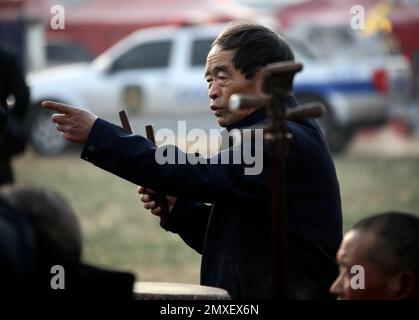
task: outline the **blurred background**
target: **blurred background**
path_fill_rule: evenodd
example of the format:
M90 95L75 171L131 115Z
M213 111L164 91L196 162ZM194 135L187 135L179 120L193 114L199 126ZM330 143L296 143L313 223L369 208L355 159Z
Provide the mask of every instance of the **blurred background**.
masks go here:
M304 63L304 70L296 76L294 92L300 102L319 101L325 104L328 114L319 122L333 153L341 187L345 231L362 217L389 210L406 211L419 215L419 1L349 0L217 0L150 0L0 0L0 44L15 51L24 70L31 97L23 130L28 133L29 145L14 161L17 185L39 185L59 191L72 203L78 213L84 236L84 259L92 263L135 272L139 280L199 283L199 256L174 235L161 230L156 219L142 208L135 186L96 168L79 158L79 149L64 141L50 121L50 114L39 107L42 100L54 100L85 107L105 119L118 123L118 110L127 109L135 132L144 133L144 124L153 124L157 130L164 128L177 129L177 120L186 120L188 129L201 128L207 131L218 126L209 111L203 70L210 43L225 23L234 19L252 20L268 26L286 37L296 52L297 59ZM186 148L185 136L178 136L177 143ZM8 99L9 104L13 109L13 99Z

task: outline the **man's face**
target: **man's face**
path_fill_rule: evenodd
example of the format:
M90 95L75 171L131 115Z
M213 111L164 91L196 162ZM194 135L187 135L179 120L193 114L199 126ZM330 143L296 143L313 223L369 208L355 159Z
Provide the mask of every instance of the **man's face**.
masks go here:
M352 300L383 300L392 299L392 291L389 284L390 280L375 263L369 261L365 258L368 251L374 246L375 236L372 232L365 232L352 230L346 234L338 251L337 258L340 273L335 281L330 288L330 292L339 299ZM364 275L365 285L365 289L357 288L358 279L353 278L361 273L354 271L351 275L351 268L357 265L362 266L365 271Z
M260 95L260 70L252 79L247 80L241 72L235 68L233 62L235 50L223 50L219 47L215 46L208 55L206 65L205 74L205 78L208 83L208 93L210 100L210 107L217 119L220 126L225 127L233 124L246 117L258 108L249 108L245 110L231 110L229 104L229 99L232 94Z

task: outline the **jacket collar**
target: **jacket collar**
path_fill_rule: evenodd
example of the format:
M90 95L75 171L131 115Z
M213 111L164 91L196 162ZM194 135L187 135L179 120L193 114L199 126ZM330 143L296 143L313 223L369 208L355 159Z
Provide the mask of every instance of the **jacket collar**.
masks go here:
M231 125L226 127L227 131L229 131L233 129L238 129L248 127L250 127L260 122L265 120L267 116L266 113L266 108L263 107L255 111L248 116Z
M231 125L226 127L226 130L229 131L233 129L239 129L243 128L250 127L267 119L267 114L266 109L267 108L263 107L255 111L248 116ZM299 104L298 103L293 93L286 98L286 102L287 108L291 108L296 106Z

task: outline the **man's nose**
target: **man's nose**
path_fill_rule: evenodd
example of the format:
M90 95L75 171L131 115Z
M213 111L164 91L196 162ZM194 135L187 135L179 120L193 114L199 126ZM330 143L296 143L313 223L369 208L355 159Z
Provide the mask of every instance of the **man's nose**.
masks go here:
M336 297L339 297L341 295L342 287L342 282L341 275L339 275L335 281L334 281L329 290L332 295Z
M220 87L214 82L208 90L208 94L209 98L213 100L219 97L221 93L220 92Z

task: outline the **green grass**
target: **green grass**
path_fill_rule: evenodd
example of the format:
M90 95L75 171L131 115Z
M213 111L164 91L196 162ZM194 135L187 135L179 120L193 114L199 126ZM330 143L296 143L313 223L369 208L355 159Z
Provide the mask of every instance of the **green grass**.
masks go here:
M95 167L79 158L76 152L57 157L39 157L28 151L24 156L14 161L18 185L37 185L51 188L63 194L76 209L84 235L84 260L97 265L135 272L139 281L165 281L191 283L199 283L199 270L200 256L182 242L177 236L162 230L158 224L158 219L142 208L134 185ZM335 161L341 188L345 230L361 218L374 213L390 210L408 211L419 215L419 158L403 159L354 158L339 157Z
M403 211L413 213L419 216L419 158L401 158L397 159L391 158L337 158L335 162L341 189L342 204L344 221L344 229L347 230L357 221L364 217L381 212L388 211Z

